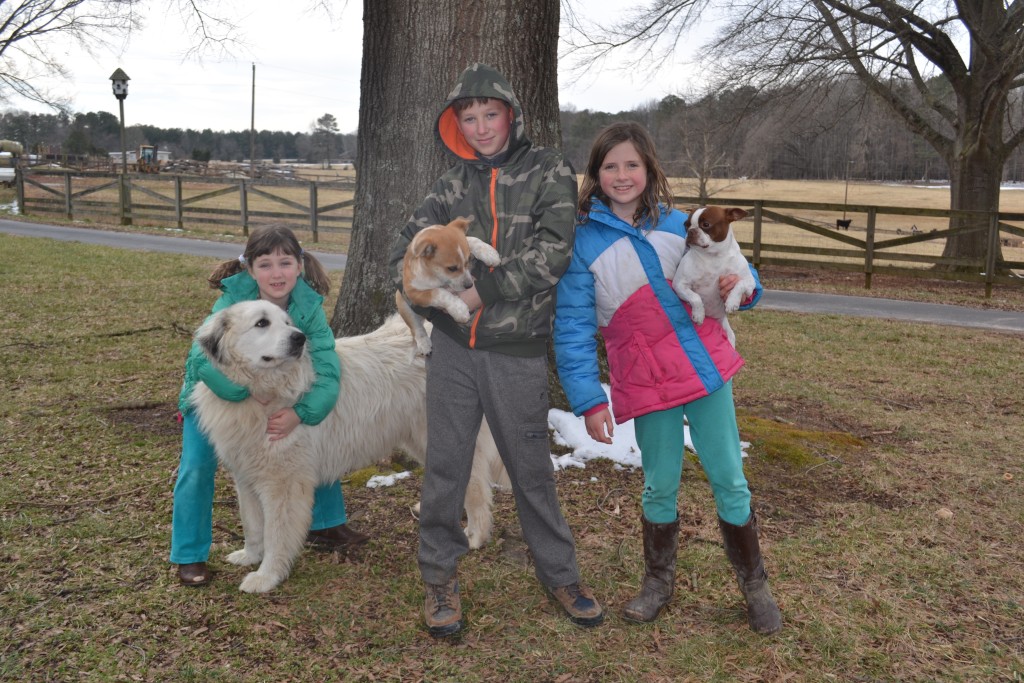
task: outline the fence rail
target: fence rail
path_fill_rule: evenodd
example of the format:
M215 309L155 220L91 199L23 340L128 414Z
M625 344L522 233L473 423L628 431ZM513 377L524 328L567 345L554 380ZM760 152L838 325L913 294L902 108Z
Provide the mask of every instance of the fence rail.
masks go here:
M125 226L141 222L174 225L181 230L188 224L224 225L242 228L242 235L247 235L251 226L261 222L284 222L309 231L317 242L321 232L347 233L351 231L354 184L350 181L305 181L155 174L93 172L73 173L58 171L19 169L17 180L18 203L24 214L60 215L66 219L116 220Z
M756 267L775 265L858 272L863 272L867 289L875 273L984 283L987 298L994 284L1024 286L1024 213L954 211L941 209L728 198L728 204L749 209L749 219L733 224L738 242ZM66 219L116 220L127 226L137 222L183 227L208 224L238 228L246 236L251 226L263 222L284 222L311 234L315 243L323 233L337 234L345 243L351 230L354 181L329 182L155 174L125 174L19 169L17 177L18 202L24 214L59 215ZM985 230L987 249L983 257L950 259L942 256L946 238ZM950 217L969 218L973 227L949 228ZM696 197L675 196L677 207L700 205Z
M897 207L729 198L727 204L749 209L750 219L734 226L737 240L756 268L762 265L796 266L864 273L866 288L870 289L873 273L984 283L986 296L990 298L993 283L1024 286L1024 228L1014 223L1024 223L1024 213L958 211L928 208ZM977 258L947 258L942 256L946 237L986 231L986 254ZM698 198L679 196L673 199L680 207L700 205ZM950 217L970 219L973 227L949 228Z

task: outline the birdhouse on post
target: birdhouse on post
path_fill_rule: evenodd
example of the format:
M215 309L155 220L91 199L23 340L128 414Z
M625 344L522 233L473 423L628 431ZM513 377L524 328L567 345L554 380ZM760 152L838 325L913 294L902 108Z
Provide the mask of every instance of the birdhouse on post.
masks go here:
M130 79L124 71L119 67L110 77L112 84L113 95L119 100L123 100L127 97L128 91L128 82Z

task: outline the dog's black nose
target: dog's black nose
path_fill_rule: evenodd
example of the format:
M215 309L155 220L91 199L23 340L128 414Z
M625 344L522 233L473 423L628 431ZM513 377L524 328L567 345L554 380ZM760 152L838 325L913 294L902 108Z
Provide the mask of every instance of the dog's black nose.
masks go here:
M295 331L289 336L290 344L290 349L293 354L298 354L302 349L306 341L306 335L300 331Z

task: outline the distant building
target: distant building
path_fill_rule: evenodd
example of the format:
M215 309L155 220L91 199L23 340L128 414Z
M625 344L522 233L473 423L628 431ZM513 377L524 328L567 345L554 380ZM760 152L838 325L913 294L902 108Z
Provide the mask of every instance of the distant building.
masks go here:
M171 152L167 150L156 150L157 160L161 165L171 160ZM139 151L137 150L126 150L127 163L131 166L137 164ZM116 152L108 152L112 166L119 167L121 163L122 155L120 151Z

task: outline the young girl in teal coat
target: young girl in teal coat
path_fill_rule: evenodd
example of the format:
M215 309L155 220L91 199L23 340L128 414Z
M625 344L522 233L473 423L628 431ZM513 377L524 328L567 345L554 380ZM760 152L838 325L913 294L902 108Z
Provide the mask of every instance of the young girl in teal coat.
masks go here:
M223 292L212 308L213 314L237 302L259 299L271 301L287 311L296 326L306 334L316 376L313 386L294 407L278 411L267 420L267 439L275 440L285 437L300 423L314 425L322 421L334 407L339 393L341 369L333 335L322 308L323 297L329 290L329 276L314 256L303 251L292 230L279 225L254 230L241 257L218 265L208 282ZM186 361L184 382L178 400L183 419L183 443L172 516L171 562L178 564L178 579L186 586L201 586L210 582L210 573L206 564L212 539L212 510L217 462L213 447L199 428L189 401L196 382L202 381L223 400L242 401L249 397L248 390L230 381L212 365L200 347L194 342ZM369 538L347 527L340 482L316 489L309 542L322 547L359 545Z

